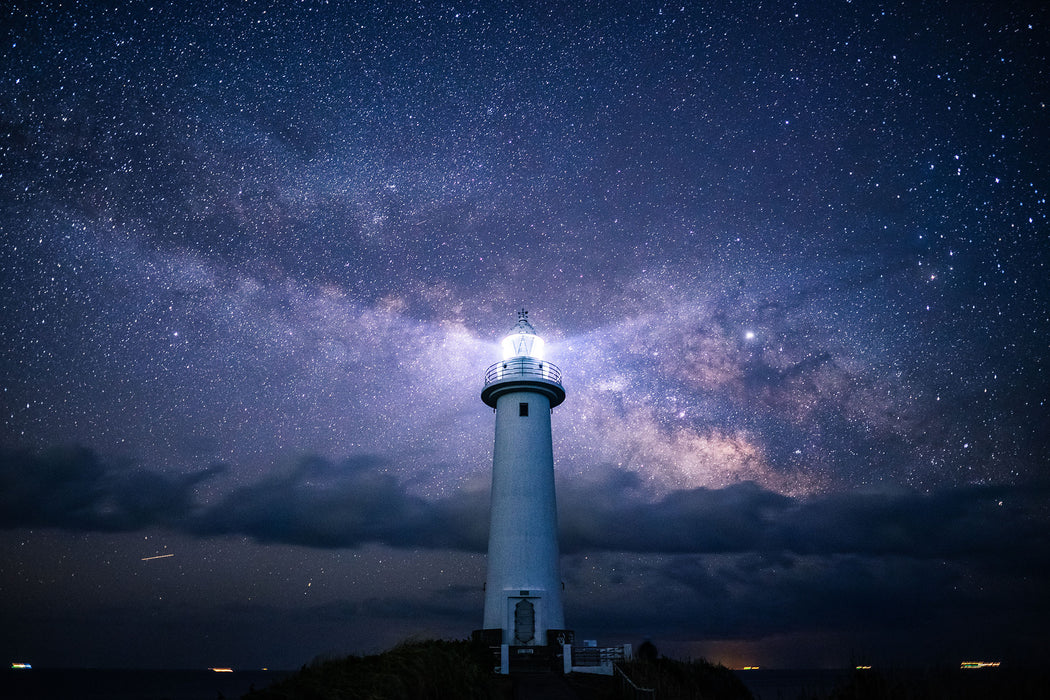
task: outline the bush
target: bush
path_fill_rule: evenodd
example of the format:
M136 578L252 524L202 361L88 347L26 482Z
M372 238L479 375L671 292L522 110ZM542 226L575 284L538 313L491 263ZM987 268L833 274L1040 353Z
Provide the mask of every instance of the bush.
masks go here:
M292 676L264 689L252 691L244 696L244 700L440 700L447 698L462 698L466 700L489 700L497 694L495 679L486 667L490 665L486 649L477 647L468 641L438 641L409 641L381 654L361 657L356 656L318 661Z

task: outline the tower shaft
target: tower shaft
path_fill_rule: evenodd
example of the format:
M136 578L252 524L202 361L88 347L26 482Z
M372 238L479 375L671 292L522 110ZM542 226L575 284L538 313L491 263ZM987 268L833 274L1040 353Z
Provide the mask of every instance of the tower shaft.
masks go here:
M496 400L496 420L491 499L491 517L484 619L485 629L502 629L504 642L516 646L547 645L547 630L562 630L564 625L559 557L551 427L551 401L546 391L528 389L523 387L500 394Z

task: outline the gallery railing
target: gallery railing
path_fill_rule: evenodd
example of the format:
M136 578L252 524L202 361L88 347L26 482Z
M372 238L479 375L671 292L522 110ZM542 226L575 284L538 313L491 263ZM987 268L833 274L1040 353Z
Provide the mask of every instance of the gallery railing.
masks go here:
M527 380L536 379L561 385L561 371L557 366L549 362L523 356L495 363L486 370L485 381L486 386L499 382L523 379Z

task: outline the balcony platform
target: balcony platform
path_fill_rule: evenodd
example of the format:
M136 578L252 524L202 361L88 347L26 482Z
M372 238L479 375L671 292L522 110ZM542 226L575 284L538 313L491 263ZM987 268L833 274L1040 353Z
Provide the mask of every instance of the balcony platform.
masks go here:
M547 395L552 408L563 402L566 395L562 385L560 369L552 363L525 356L521 356L495 363L488 368L485 375L485 385L481 394L482 401L491 407L496 408L498 398L502 395L517 391L534 391Z

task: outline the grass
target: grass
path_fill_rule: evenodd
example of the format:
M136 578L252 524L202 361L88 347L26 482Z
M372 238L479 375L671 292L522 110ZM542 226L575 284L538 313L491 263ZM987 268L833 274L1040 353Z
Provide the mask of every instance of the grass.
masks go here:
M491 650L468 641L408 641L380 654L314 661L297 673L266 688L249 692L243 700L512 700L521 697L523 679L492 674ZM1050 673L1037 671L1002 669L969 671L954 669L915 671L857 671L828 694L815 695L803 694L790 700L980 700L1006 698L1013 700L1041 700L1050 696ZM622 667L637 686L654 689L657 700L748 700L752 696L732 670L700 660L682 661L662 657L630 661ZM635 693L617 677L573 674L563 680L581 700L635 700Z
M407 641L382 654L315 661L295 674L266 688L249 692L242 700L511 700L519 695L519 679L492 674L491 650L468 641ZM746 700L752 696L729 669L702 661L686 662L660 658L646 661L634 661L626 665L627 672L637 685L656 689L658 699ZM582 700L626 700L635 697L630 689L617 677L572 674L564 680Z
M407 641L381 654L316 661L292 676L263 689L250 692L244 696L244 700L440 700L460 697L464 700L502 700L505 696L496 678L485 668L491 665L486 650L466 641Z

